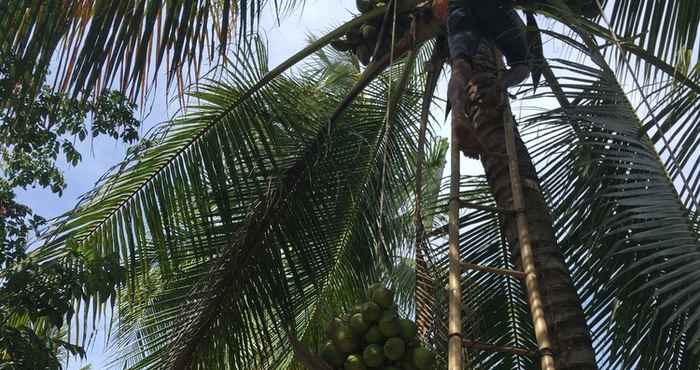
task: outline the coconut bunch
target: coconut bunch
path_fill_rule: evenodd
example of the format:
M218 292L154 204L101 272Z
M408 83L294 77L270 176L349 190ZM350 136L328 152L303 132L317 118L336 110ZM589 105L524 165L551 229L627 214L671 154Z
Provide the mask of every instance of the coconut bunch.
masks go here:
M410 19L408 15L400 14L397 18L395 27L391 21L393 18L389 17L389 22L385 26L385 32L381 32L383 17L371 21L349 31L342 37L331 42L331 46L337 50L350 52L356 55L359 61L364 65L368 64L376 49L377 51L376 55L379 56L386 54L390 49L392 40L400 40L403 35L410 30ZM362 13L366 13L378 7L386 7L389 1L369 0L356 0L357 9ZM395 0L399 2L399 6L403 9L411 5L415 6L416 0Z
M326 331L327 340L321 349L320 357L334 369L355 370L375 369L396 370L433 370L435 366L435 356L417 341L417 331L415 323L411 320L400 318L394 300L394 292L380 284L374 284L369 288L367 302L355 305L349 312L333 319L328 325Z

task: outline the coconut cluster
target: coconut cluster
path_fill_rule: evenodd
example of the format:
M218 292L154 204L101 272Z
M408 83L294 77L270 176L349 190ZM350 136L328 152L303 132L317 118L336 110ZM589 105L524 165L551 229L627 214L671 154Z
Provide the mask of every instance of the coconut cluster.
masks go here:
M374 20L366 23L347 32L345 36L331 42L331 46L340 51L349 51L356 55L358 59L363 65L367 65L377 48L377 56L381 56L387 53L391 45L392 40L399 40L410 29L410 18L406 15L402 15L397 16L396 25L391 24L387 25L388 29L381 36L380 34L383 17ZM387 1L369 0L356 0L357 9L363 14L379 7L387 7ZM415 5L415 0L399 0L402 7L407 7L411 5ZM392 35L393 29L397 32Z
M335 369L354 370L376 369L395 370L433 370L435 366L435 357L433 353L421 345L417 339L417 330L414 322L400 317L394 304L394 292L380 284L373 284L368 291L368 301L354 306L347 314L334 318L328 325L326 330L327 340L321 349L321 358Z

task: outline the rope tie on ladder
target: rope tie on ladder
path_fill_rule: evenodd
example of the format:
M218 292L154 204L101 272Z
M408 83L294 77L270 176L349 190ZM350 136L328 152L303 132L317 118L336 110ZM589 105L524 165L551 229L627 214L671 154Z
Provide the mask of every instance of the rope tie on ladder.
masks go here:
M459 337L460 339L464 339L464 337L462 333L452 333L448 335L448 340L454 337Z
M554 355L554 351L550 348L542 348L538 350L538 353L540 357L547 356L553 357Z

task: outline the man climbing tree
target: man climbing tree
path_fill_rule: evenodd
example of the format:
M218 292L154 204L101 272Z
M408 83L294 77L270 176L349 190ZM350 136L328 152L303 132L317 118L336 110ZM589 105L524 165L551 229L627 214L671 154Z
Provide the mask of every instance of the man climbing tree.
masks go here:
M490 96L501 97L500 90L519 84L527 78L530 72L528 47L525 25L516 12L510 0L477 1L469 0L448 0L446 9L449 48L452 68L452 74L448 89L448 99L453 111L453 121L458 131L460 148L466 156L476 158L481 150L479 143L474 134L472 125L466 113L466 104L468 100L474 101ZM504 54L510 68L506 70L500 81L493 81L491 75L472 75L472 59L477 53L482 40L490 41ZM498 90L494 94L493 89Z

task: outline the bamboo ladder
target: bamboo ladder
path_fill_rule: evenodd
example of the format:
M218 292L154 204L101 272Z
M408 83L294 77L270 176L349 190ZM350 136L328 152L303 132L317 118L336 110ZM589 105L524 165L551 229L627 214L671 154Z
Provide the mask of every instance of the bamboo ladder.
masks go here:
M515 126L505 92L503 98L503 121L513 204L511 210L507 210L470 204L460 200L460 152L457 145L451 144L451 175L448 231L449 235L448 250L449 264L448 287L448 370L462 370L464 366L463 349L468 348L497 353L508 353L520 356L539 357L541 361L541 370L556 370L553 357L551 341L544 313L525 206L515 138ZM538 346L538 350L498 346L463 338L461 314L461 276L464 269L518 278L524 281ZM521 259L522 271L508 270L482 266L461 260L459 248L459 212L460 208L485 209L500 213L511 212L515 213ZM416 208L415 213L417 265L422 262L421 247L425 237L421 216L422 169L428 118L432 93L435 89L442 62L440 50L436 50L428 65L429 70L427 90L423 100L416 167ZM447 0L433 0L433 11L438 18L446 22L447 10ZM450 143L457 143L457 134L453 124ZM498 68L503 68L500 52L496 52ZM438 47L443 44L438 41ZM417 285L420 280L417 275Z
M516 146L514 122L508 104L504 104L503 120L513 203L513 208L511 212L515 213L522 266L524 271L506 270L482 266L462 261L460 257L459 244L459 208L473 208L460 200L460 152L457 145L451 145L451 175L449 213L449 244L448 255L449 259L448 298L449 309L448 320L448 370L463 370L463 347L479 350L512 354L521 356L540 357L542 370L555 370L551 341L545 317L528 225L528 220L525 206ZM461 314L461 275L464 270L468 270L514 277L524 281L538 346L538 350L533 350L487 344L463 338ZM453 124L452 133L452 144L457 142L456 131Z

